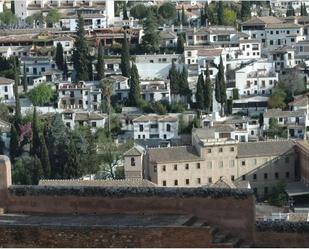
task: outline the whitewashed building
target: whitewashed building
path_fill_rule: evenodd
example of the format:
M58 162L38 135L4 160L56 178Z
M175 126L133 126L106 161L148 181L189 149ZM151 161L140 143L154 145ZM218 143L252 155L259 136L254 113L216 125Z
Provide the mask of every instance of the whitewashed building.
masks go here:
M165 101L169 103L171 102L170 82L168 80L162 81L164 80L158 81L160 80L155 80L151 81L141 81L140 84L141 90L141 94L142 98L148 102Z
M72 37L68 36L58 36L60 37L56 37L53 41L53 46L56 47L59 42L62 46L64 55L67 56L71 56L73 51L74 45L74 39Z
M177 117L173 117L168 115L158 115L153 114L149 115L143 115L133 120L134 134L134 139L169 139L178 137L178 121Z
M14 80L5 78L4 77L0 77L0 102L4 103L8 103L16 101L15 100L14 94L13 90Z

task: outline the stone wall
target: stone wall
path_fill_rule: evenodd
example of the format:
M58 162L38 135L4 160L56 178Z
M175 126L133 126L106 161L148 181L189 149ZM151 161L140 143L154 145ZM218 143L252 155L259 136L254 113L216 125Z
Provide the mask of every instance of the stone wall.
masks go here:
M105 247L153 247L197 247L201 248L208 247L212 247L212 236L209 228L175 227L128 228L73 228L69 228L59 227L49 228L38 226L14 226L4 227L0 226L0 243L1 247L26 247L30 248L35 247L54 247L65 248L96 247L100 248Z
M300 248L304 248L309 247L309 222L290 222L282 221L278 222L268 221L261 221L256 223L255 242L255 247L275 247Z
M211 225L216 225L223 231L228 232L246 240L251 241L253 237L255 214L254 198L252 192L248 190L224 189L194 188L113 188L91 187L55 187L33 186L11 186L8 190L8 194L6 200L1 203L7 213L31 213L54 214L115 214L119 213L124 214L188 214L202 219L206 221Z

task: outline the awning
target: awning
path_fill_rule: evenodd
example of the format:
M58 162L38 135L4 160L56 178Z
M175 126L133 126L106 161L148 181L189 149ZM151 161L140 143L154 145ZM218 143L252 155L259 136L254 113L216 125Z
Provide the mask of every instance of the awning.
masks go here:
M291 183L288 183L285 190L289 197L304 195L309 194L309 187L307 187L304 183L300 182L295 182Z

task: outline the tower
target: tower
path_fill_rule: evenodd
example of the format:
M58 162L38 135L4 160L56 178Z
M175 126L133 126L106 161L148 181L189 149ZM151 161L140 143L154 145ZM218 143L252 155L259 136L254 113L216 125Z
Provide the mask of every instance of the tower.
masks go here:
M106 12L107 26L113 24L114 22L114 16L115 18L114 11L114 0L105 0Z
M124 164L125 178L128 179L143 179L143 153L140 149L135 146L128 151L124 153Z
M0 156L0 190L7 189L8 187L12 185L11 172L11 164L10 160L7 156L1 155Z

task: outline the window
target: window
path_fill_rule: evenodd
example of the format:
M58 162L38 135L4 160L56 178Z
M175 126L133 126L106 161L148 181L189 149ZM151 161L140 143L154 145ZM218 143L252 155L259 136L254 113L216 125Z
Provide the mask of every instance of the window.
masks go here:
M288 172L285 172L285 178L288 178L286 179L290 178L290 172L286 171Z
M233 175L231 175L231 181L234 181L235 180L235 176Z
M162 167L162 171L166 171L166 166L164 164Z
M177 170L177 164L174 165L174 170Z
M189 164L186 164L185 167L186 170L189 170Z
M200 163L198 163L196 165L198 170L199 168L200 170Z
M253 174L253 180L257 180L257 174Z
M185 182L186 185L189 185L189 179L186 179Z
M6 92L8 92L8 87L6 85L4 88L5 93Z
M276 31L276 34L279 34L279 31Z
M244 162L243 160L241 163L242 166L245 166L246 164L245 160Z
M171 130L171 125L169 124L167 124L166 128L169 133Z
M210 161L208 162L207 163L207 167L208 169L212 169L212 162Z
M264 179L267 180L268 178L268 174L266 173L264 173Z
M242 175L242 179L243 181L246 180L246 175Z
M92 122L92 127L96 127L96 122Z
M211 149L209 147L207 150L208 153L211 153Z
M150 128L155 129L159 128L158 127L158 124L152 124L151 123Z
M197 184L201 184L201 178L197 178Z
M222 153L223 152L223 148L219 148L219 153Z
M178 186L178 180L174 180L174 185L177 186Z
M219 168L223 168L223 161L219 161L219 165L218 163L219 167Z
M210 176L208 179L208 183L212 183L212 178Z
M234 147L231 147L230 150L232 152L234 152Z
M162 181L162 185L165 186L166 186L166 181L164 181L166 180Z
M135 158L133 156L131 159L131 166L136 166L135 162Z
M155 174L157 171L157 166L155 164L154 169Z
M139 125L139 131L142 132L143 132L143 125Z
M233 168L235 164L234 160L230 160L229 163L229 167L232 168Z
M279 173L277 172L275 172L275 179L279 179Z

